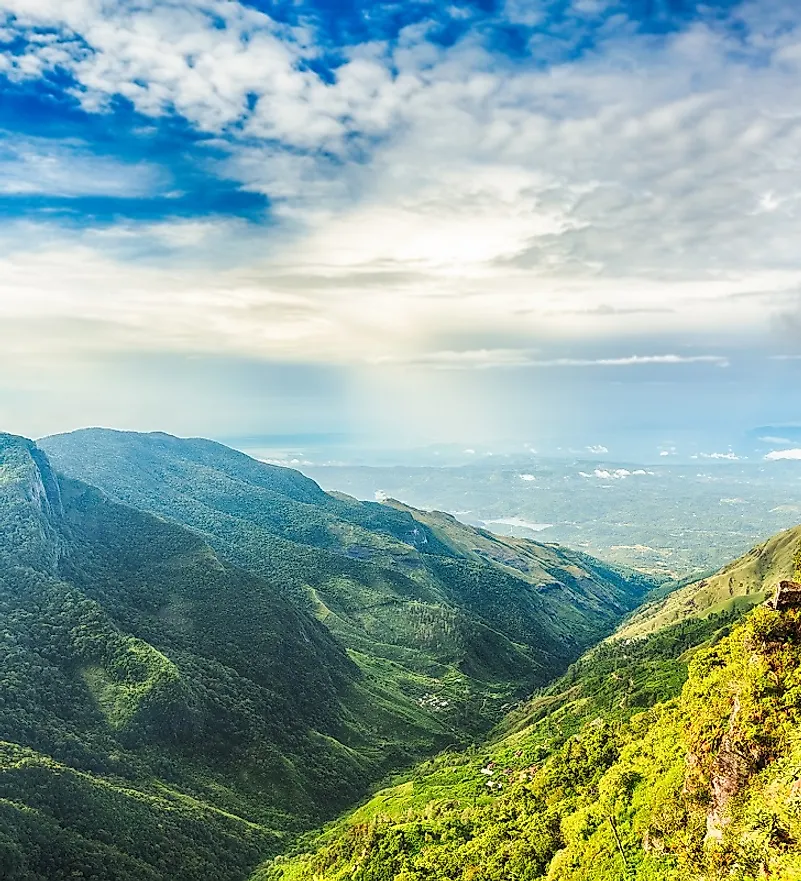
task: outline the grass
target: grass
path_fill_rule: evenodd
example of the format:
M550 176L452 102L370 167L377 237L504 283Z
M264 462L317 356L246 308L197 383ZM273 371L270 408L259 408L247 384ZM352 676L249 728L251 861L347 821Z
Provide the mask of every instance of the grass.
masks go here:
M796 527L778 534L711 576L689 584L653 603L648 604L637 610L615 634L616 639L637 638L686 619L705 616L729 609L744 610L763 602L772 591L779 580L793 577L795 570L794 555L801 539L801 527Z

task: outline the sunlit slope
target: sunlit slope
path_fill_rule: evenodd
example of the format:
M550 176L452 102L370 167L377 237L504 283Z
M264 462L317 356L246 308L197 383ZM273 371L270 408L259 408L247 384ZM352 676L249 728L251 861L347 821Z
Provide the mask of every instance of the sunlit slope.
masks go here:
M605 646L539 699L539 714L530 712L526 724L470 753L442 755L328 828L307 852L266 864L253 878L259 881L372 881L386 878L407 881L592 881L794 881L801 876L801 735L801 609L779 612L760 607L733 628L714 616L674 626L637 642L633 657L621 642ZM636 683L644 713L625 701L627 682Z
M625 627L577 661L564 676L514 709L477 750L441 754L327 828L305 852L266 864L255 876L256 881L367 881L380 877L415 881L709 881L801 878L798 843L801 839L801 652L801 609L779 612L757 605L785 578L799 578L801 527L781 533L699 584L690 585L672 624L653 615L668 604L647 606L649 629L638 632Z
M798 550L801 543L801 527L795 527L778 534L709 577L685 586L657 602L647 604L635 612L625 624L616 631L615 638L622 639L641 636L682 620L694 617L701 617L729 609L739 608L746 609L763 601L774 589L779 580L793 577Z

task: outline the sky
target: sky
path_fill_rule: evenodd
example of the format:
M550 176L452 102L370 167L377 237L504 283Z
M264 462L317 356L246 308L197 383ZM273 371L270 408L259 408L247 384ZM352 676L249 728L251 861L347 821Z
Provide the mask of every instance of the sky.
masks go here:
M787 0L736 3L719 0L518 0L447 3L285 0L0 0L0 427L32 437L91 424L214 436L319 434L392 448L432 443L601 444L638 432L653 450L695 431L724 443L758 426L801 423L801 9Z

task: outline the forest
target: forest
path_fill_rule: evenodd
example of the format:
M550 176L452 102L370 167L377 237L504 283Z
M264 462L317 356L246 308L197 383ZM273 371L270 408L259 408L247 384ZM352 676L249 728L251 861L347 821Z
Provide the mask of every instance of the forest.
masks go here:
M35 442L0 435L0 871L11 881L202 881L537 881L613 879L707 881L797 878L801 801L801 610L772 610L761 604L779 578L798 574L801 530L788 530L702 580L663 587L643 575L552 544L505 537L391 500L378 505L324 492L297 472L263 464L209 441L95 431Z
M58 475L41 447L5 434L0 445L1 661L0 724L4 862L9 879L99 878L240 879L296 837L351 805L380 781L447 747L466 746L497 722L509 706L565 668L618 621L652 587L648 580L563 550L525 542L502 542L444 518L433 524L407 510L329 496L299 474L265 466L218 445L147 436L110 436L122 448L97 457L118 480L98 488L83 481L62 457Z

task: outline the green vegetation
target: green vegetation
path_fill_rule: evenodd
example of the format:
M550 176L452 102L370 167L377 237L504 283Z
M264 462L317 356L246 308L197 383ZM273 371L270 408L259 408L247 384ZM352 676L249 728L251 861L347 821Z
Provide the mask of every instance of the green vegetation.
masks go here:
M643 595L648 583L569 552L532 543L502 542L449 521L425 523L406 510L333 498L294 472L270 468L208 442L181 442L157 436L156 444L178 445L184 466L156 449L144 465L108 451L108 471L130 481L129 501L152 509L151 513L120 502L121 493L55 475L42 451L29 441L2 435L0 450L0 877L21 881L59 881L77 878L189 881L241 879L295 836L351 805L378 780L437 750L483 734L505 704L546 681L607 631Z
M436 748L481 734L501 716L502 708L549 680L612 628L654 585L647 579L566 549L518 539L505 539L465 526L446 514L420 512L397 503L366 503L341 495L329 495L297 471L265 464L211 441L93 429L45 439L42 444L59 470L99 487L113 498L196 530L216 552L264 580L303 614L314 616L346 650L361 672L344 703L360 717L370 716L374 700L403 714L406 760L431 753ZM387 735L374 730L363 746L370 750Z
M618 633L617 638L638 637L675 622L728 610L746 610L764 601L779 580L793 577L796 570L798 549L801 544L801 527L796 527L778 534L707 578L688 584L660 599L642 606Z
M390 753L364 756L342 744L360 720L342 721L341 697L359 681L358 669L322 626L267 589L264 583L220 560L202 540L183 529L108 501L96 490L72 481L58 481L31 443L3 435L0 440L3 481L0 487L0 858L3 878L56 881L61 878L238 879L284 837L350 802L382 768Z
M778 613L763 607L755 610L729 634L723 619L681 625L630 647L617 644L594 653L530 706L512 729L478 753L445 755L419 769L410 779L384 792L324 832L307 853L276 860L256 874L261 881L470 881L654 881L798 879L801 873L801 609ZM616 698L598 664L611 663L622 659L631 686ZM677 656L683 646L701 639L705 643ZM658 697L664 698L643 711L634 711ZM688 680L677 694L688 667Z
M658 597L599 643L652 586L646 580L566 549L467 527L446 514L328 495L298 473L266 466L211 442L89 431L46 442L68 477L56 477L43 451L27 440L0 435L0 876L15 881L207 881L551 881L749 881L801 879L801 610L750 609L801 561L801 533L784 533L707 579ZM378 781L399 773L392 783L352 809ZM307 831L350 808L320 833Z

